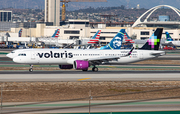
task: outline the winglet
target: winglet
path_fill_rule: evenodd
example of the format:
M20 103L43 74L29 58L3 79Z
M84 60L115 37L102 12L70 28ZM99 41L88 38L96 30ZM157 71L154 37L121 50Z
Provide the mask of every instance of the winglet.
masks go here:
M133 50L134 50L134 46L129 52L129 53L121 57L125 57L131 55Z
M133 50L134 50L134 46L127 55L127 56L131 55Z

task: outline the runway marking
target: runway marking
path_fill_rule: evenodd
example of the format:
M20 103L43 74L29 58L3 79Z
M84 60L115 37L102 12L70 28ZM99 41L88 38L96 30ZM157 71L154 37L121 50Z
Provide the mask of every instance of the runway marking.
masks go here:
M78 81L81 81L90 79L92 78L81 78L83 79L78 79Z

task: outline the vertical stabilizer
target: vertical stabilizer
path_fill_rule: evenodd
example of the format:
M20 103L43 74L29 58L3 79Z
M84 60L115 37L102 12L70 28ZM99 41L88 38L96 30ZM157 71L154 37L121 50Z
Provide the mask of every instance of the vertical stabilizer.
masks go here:
M101 50L108 49L114 50L115 49L121 49L121 47L124 35L125 31L125 29L121 29L118 33L110 42L108 42L110 43L105 46L100 48Z
M20 29L18 35L19 33L19 37L22 37L22 29Z
M124 37L125 42L130 43L135 43L129 36L126 32L125 30Z
M166 36L166 40L169 41L173 41L173 40L168 32L165 32Z
M60 32L60 28L59 30L58 28L52 36L52 38L58 38Z
M157 28L156 30L152 35L143 46L142 48L139 49L148 50L159 50L159 47L161 39L163 28Z
M88 41L88 44L98 44L101 32L101 30L98 30L94 36Z

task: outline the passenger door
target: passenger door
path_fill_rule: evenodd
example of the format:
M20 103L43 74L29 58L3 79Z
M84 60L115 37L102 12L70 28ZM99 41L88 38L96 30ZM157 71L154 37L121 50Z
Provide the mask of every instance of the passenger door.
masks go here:
M35 60L35 52L33 51L31 51L31 60Z
M143 56L143 52L141 50L139 54L140 54L139 57L140 55L140 59L141 59L145 58Z

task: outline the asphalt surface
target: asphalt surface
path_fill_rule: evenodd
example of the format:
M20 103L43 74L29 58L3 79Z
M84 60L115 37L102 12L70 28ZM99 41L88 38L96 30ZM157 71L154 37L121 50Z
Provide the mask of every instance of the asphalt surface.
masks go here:
M90 72L74 71L37 71L33 72L23 71L1 71L0 74L0 81L3 82L37 82L41 81L48 82L68 82L89 81L87 82L94 81L92 82L97 81L151 81L149 80L156 81L180 81L180 71L104 71L96 72L88 71Z
M3 75L10 74L14 75L16 74L23 75L27 74L30 75L45 74L53 74L51 75L62 74L72 75L75 74L73 75L79 74L83 74L81 75L85 74L89 75L93 74L91 75L107 74L105 75L113 74L117 75L120 74L118 75L123 74L146 74L144 75L151 74L149 75L153 74L151 75L158 74L175 74L180 73L180 69L179 71L163 71L165 70L161 71L156 71L152 70L151 72L151 70L143 71L137 71L139 70L135 71L134 70L130 71L125 71L127 70L123 71L124 70L120 71L100 71L96 72L90 71L79 71L77 70L73 71L69 70L53 71L35 71L31 72L23 70L24 71L0 71L0 74L5 74Z
M111 101L113 100L107 101L91 101L91 103L89 106L89 101L77 101L59 102L53 103L39 104L35 104L31 103L30 105L20 105L23 103L5 103L6 107L3 107L2 112L2 114L9 113L81 113L86 112L87 114L90 110L90 112L120 112L141 111L179 111L180 103L180 101L179 100L167 99L164 100L160 100L146 101L141 102L141 100L129 101ZM7 105L12 105L11 107L7 107ZM89 107L90 105L90 109L89 111Z

